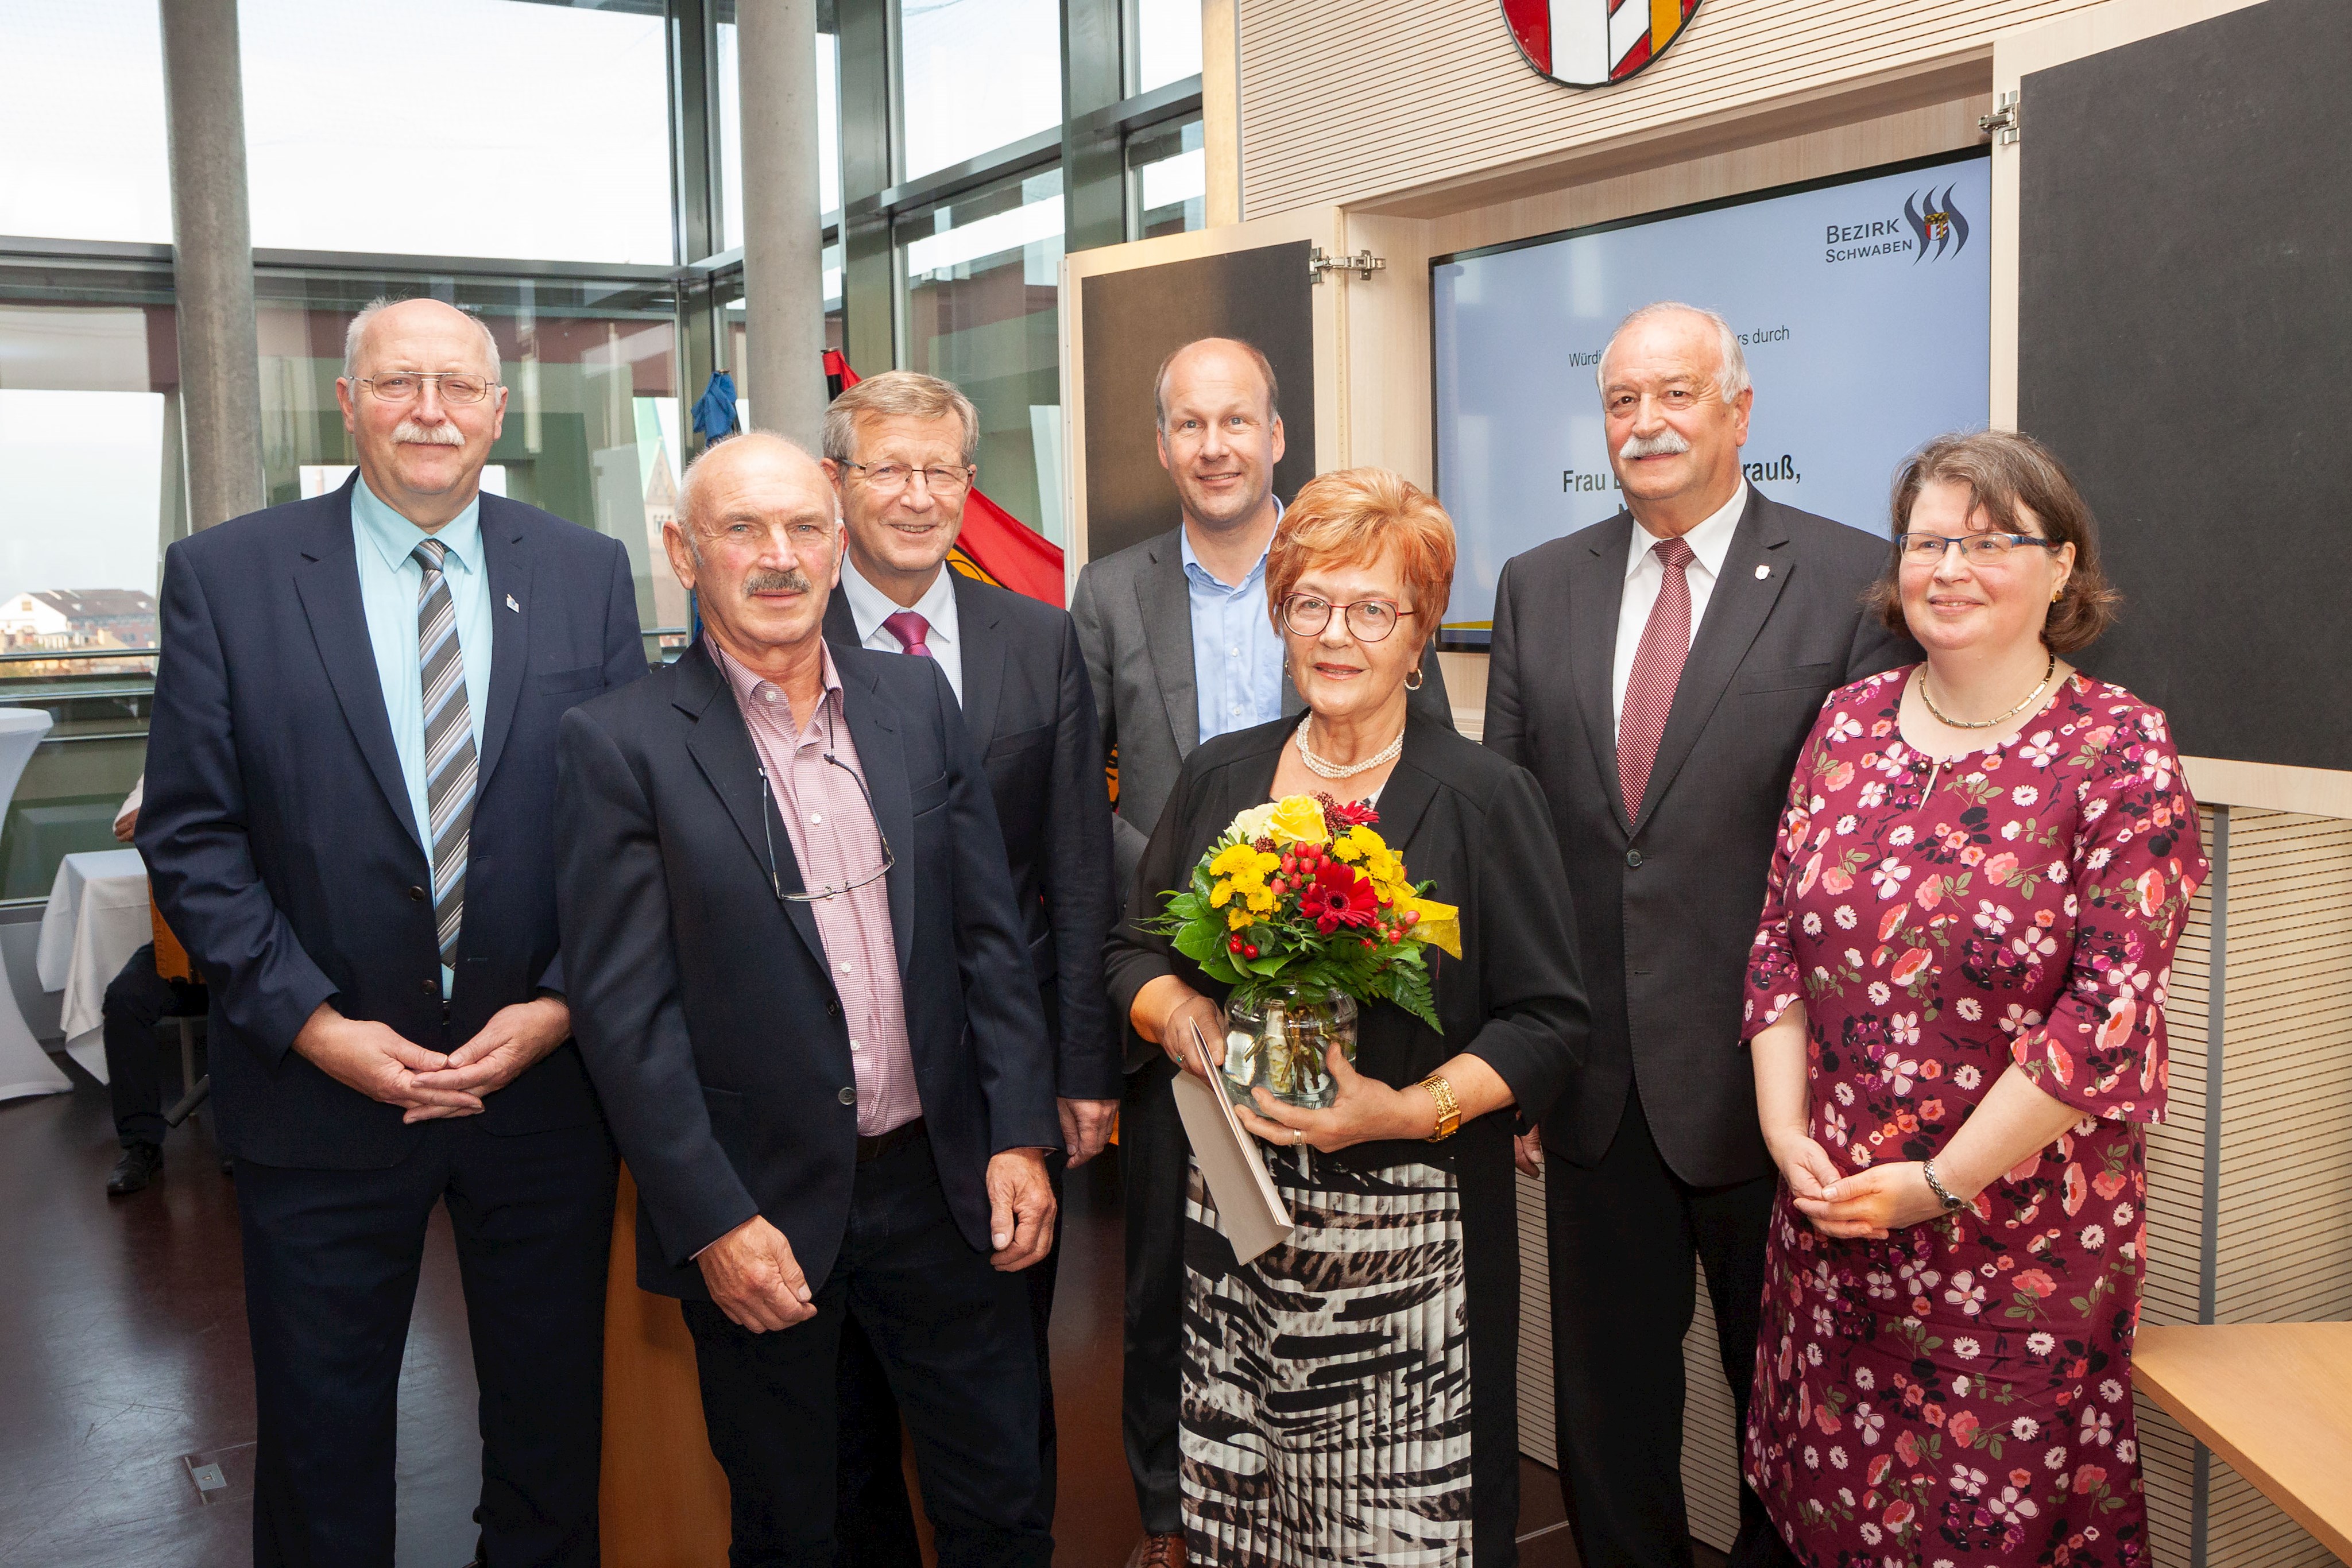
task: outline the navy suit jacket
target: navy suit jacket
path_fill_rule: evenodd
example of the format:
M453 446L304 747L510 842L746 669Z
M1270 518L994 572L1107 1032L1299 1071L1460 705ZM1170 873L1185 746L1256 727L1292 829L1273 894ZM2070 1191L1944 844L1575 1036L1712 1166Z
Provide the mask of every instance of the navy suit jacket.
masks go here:
M1007 852L1015 902L1055 1051L1057 1092L1071 1098L1118 1099L1125 1089L1121 1049L1111 1029L1105 992L1104 947L1118 903L1112 874L1111 811L1090 680L1070 614L1055 606L953 572L962 677L961 714L987 775ZM837 650L860 646L847 597L836 588L826 611L824 634Z
M693 1254L757 1214L783 1232L813 1289L829 1277L846 1226L857 1139L854 1073L845 1021L811 905L780 899L771 872L787 893L804 886L731 688L699 641L673 665L563 716L560 740L558 883L575 1027L621 1150L639 1188L638 1283L657 1294L708 1299ZM1060 1146L1052 1061L985 774L943 674L930 662L853 649L835 651L847 722L879 827L896 858L886 882L917 1087L946 1201L968 1243L990 1250L986 1163L1006 1148Z
M137 840L162 912L213 988L211 1073L224 1141L236 1157L280 1166L384 1169L403 1160L424 1132L400 1111L336 1082L289 1048L320 1001L437 1050L463 1044L500 1008L564 987L556 921L552 818L557 719L572 706L646 674L629 560L618 542L528 506L484 494L479 517L495 630L455 986L444 1009L426 851L412 819L362 609L348 483L338 492L236 518L171 546L162 591L163 639ZM487 1099L481 1124L492 1134L520 1134L593 1121L599 1113L576 1048L568 1042Z

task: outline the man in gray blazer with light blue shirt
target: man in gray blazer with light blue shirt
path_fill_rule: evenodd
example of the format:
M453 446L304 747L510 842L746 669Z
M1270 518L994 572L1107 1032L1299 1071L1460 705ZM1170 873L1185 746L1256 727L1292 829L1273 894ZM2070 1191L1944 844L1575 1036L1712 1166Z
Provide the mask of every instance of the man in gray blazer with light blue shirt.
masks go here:
M1202 741L1304 710L1286 672L1265 591L1265 555L1283 511L1271 485L1285 447L1276 374L1261 350L1242 340L1212 337L1185 345L1168 357L1154 381L1159 458L1175 485L1181 526L1083 568L1071 603L1108 752L1116 756L1118 783L1113 848L1121 894L1156 907L1154 894L1132 888L1133 873L1186 756ZM1187 1145L1173 1103L1171 1063L1130 1035L1118 1135L1126 1205L1127 1281L1122 1426L1145 1534L1129 1561L1132 1568L1183 1562L1177 1441ZM1434 652L1425 655L1426 679L1412 699L1417 710L1452 724Z

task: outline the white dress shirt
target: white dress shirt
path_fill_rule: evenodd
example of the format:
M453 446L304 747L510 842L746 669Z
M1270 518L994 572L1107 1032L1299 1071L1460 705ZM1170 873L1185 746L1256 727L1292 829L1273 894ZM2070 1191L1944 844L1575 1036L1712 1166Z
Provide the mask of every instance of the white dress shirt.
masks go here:
M1662 541L1635 521L1621 601L1612 674L1613 714L1620 724L1628 684L1641 639L1664 581L1664 569L1654 548ZM1696 556L1685 571L1691 604L1690 627L1694 643L1748 495L1748 485L1743 478L1725 506L1683 536Z
M903 654L904 646L884 622L888 616L907 607L923 617L929 628L924 642L961 702L962 696L959 627L956 601L951 578L954 569L942 561L933 583L913 607L901 606L863 578L845 551L841 578L861 647L874 651Z

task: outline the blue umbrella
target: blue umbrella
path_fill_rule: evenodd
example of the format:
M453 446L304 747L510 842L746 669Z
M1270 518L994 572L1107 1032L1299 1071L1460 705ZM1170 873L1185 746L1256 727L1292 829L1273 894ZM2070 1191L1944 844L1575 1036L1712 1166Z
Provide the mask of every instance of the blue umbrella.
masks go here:
M730 374L723 371L713 373L705 392L693 407L693 429L709 442L715 443L737 433L739 428L736 389Z

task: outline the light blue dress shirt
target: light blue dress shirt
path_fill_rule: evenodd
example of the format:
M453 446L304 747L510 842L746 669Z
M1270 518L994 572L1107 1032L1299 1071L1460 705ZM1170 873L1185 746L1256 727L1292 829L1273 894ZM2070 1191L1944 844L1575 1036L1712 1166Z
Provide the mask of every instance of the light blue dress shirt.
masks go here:
M426 754L417 615L424 570L412 553L430 537L446 546L442 570L451 594L464 672L468 714L478 755L481 747L491 669L494 612L482 549L478 497L433 536L426 533L373 495L363 478L355 483L352 498L353 532L364 616L396 753L418 833L429 831L425 764ZM454 974L446 965L442 970L444 998L451 994ZM432 850L420 841L429 865Z
M1181 557L1188 585L1195 670L1199 742L1270 721L1281 716L1283 644L1269 618L1264 551L1240 586L1228 586L1214 576L1198 560L1186 530L1180 527Z

